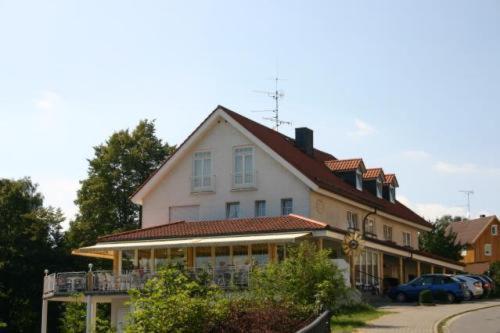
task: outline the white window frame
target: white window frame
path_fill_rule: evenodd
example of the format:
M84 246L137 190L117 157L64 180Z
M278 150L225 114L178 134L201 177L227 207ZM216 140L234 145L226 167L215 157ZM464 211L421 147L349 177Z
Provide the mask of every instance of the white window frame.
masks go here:
M358 214L351 211L347 211L347 226L348 230L359 230L359 227L358 222L359 224L358 218Z
M284 198L282 199L281 200L281 215L285 215L292 214L293 212L293 198ZM289 208L285 207L285 202L290 202L291 204L291 206Z
M372 235L372 236L376 236L376 224L375 219L368 219L365 226L365 232L366 232Z
M492 244L490 243L486 243L484 246L484 255L487 256L492 256Z
M226 219L236 219L240 217L240 202L227 202L226 205ZM236 214L236 216L231 216L231 206L233 206L237 207Z
M394 186L393 185L389 185L389 199L391 203L395 203L396 190Z
M377 178L376 183L376 194L378 198L382 198L383 192L383 183L380 178Z
M412 240L411 233L403 231L402 233L403 235L403 245L406 246L410 246L410 247L412 246L411 243Z
M384 240L392 241L393 239L393 230L392 226L386 225L384 225L383 230L384 236ZM387 236L391 235L390 236L390 237Z
M256 188L256 182L255 159L255 148L252 146L237 146L233 147L232 164L233 162L232 184L232 189L252 188ZM236 173L236 159L237 155L242 155L242 169L241 173ZM245 156L247 156L250 155L252 159L251 167L252 169L249 173L245 168ZM237 151L243 149L249 149L250 153L239 152ZM239 176L241 178L241 182L237 181ZM251 178L248 182L247 177Z
M262 217L266 216L266 211L267 205L266 200L256 200L255 203L255 217ZM263 207L258 206L262 203Z
M212 151L208 150L201 150L193 153L192 162L191 190L192 193L201 192L213 192L215 189L215 177L213 174L213 156ZM208 158L204 157L197 157L198 154L209 154L209 174L207 175L204 174L206 159ZM201 175L196 175L196 162L201 160ZM201 183L198 185L196 184L199 177L201 179Z
M492 225L491 226L491 235L493 236L497 236L498 234L498 225L494 224Z
M363 189L363 174L361 170L359 169L357 169L355 175L356 181L355 179L356 185L356 189L360 191L364 190Z

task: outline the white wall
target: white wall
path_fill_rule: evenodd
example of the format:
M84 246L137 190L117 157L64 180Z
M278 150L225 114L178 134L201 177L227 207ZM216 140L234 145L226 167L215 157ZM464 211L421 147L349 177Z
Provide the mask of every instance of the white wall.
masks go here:
M169 223L169 206L192 205L200 205L200 220L225 219L226 202L240 201L240 217L254 217L254 200L266 200L266 212L268 216L280 216L281 198L293 198L293 213L309 216L309 190L306 185L288 171L261 149L254 145L242 134L221 118L195 146L171 171L143 200L143 227L149 227ZM231 191L231 175L233 171L233 147L241 145L253 145L255 149L254 157L257 174L257 190ZM215 193L191 193L192 157L194 152L209 149L212 153L212 170L216 177Z

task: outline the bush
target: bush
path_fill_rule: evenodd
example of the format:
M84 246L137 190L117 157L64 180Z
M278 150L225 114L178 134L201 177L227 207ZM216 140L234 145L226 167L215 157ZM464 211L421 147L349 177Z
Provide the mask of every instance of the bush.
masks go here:
M255 269L252 273L250 284L252 293L264 303L271 302L283 304L293 304L300 307L306 307L317 314L325 308L335 311L339 309L347 296L347 290L342 273L338 268L329 258L329 251L325 250L317 251L315 244L311 242L302 242L298 246L288 249L288 258L280 263L269 264L264 267Z
M500 261L496 261L490 265L489 275L493 280L495 284L495 295L491 295L494 296L500 296Z
M81 302L82 294L76 294L72 296L74 298L72 302L68 302L64 304L64 312L62 317L60 320L60 330L64 333L84 333L86 330L86 307L85 303ZM95 331L97 333L107 333L115 331L111 327L109 319L105 319L106 315L101 310L98 306Z
M125 332L148 332L152 333L175 332L209 332L227 317L229 308L228 300L218 288L202 280L192 278L177 269L171 267L160 271L156 276L148 281L143 290L130 290L131 299L130 304L133 310L129 315L129 323Z
M429 290L424 290L419 293L419 304L424 305L429 305L434 304L433 296L431 291Z

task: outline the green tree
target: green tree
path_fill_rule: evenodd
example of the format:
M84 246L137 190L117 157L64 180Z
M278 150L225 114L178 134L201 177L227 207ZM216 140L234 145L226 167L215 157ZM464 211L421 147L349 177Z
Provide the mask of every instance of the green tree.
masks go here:
M63 241L60 224L64 219L60 210L43 206L43 197L28 177L20 180L0 179L0 316L12 332L32 332L38 330L40 321L43 269L53 267L56 263L56 254Z
M165 159L175 149L156 137L154 121L142 120L131 133L128 129L115 132L104 144L94 147L94 157L89 160L88 176L81 184L75 203L79 206L79 213L71 223L68 237L72 247L78 247L93 244L99 236L119 231L128 230L140 227L140 212L139 207L131 202L129 198L138 187Z
M199 280L189 277L181 271L175 268L167 268L162 270L153 278L148 281L143 290L134 290L130 291L132 311L129 316L130 323L127 327L126 332L149 332L154 333L179 332L210 332L221 320L227 316L228 306L228 301L219 289L209 283L206 279Z
M462 258L461 253L462 245L457 243L456 239L457 235L449 230L450 224L462 220L462 218L457 216L453 217L449 215L446 215L434 221L434 225L431 231L420 234L419 241L419 245L421 250L447 258L458 261Z
M251 290L257 297L265 302L291 303L296 306L304 306L318 312L326 308L337 311L347 297L347 288L342 273L335 264L330 261L328 249L318 251L314 243L305 241L301 243L296 247L292 247L287 250L288 258L280 263L272 263L260 268L255 269L251 277Z

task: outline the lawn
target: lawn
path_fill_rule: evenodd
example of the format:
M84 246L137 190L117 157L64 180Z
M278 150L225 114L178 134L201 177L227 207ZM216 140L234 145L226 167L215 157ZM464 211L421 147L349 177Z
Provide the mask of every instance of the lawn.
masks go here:
M368 306L359 306L342 312L344 313L338 314L333 316L331 322L331 329L333 333L346 333L353 332L358 328L366 326L367 322L373 320L382 316L389 313L388 311L382 311L372 307Z

